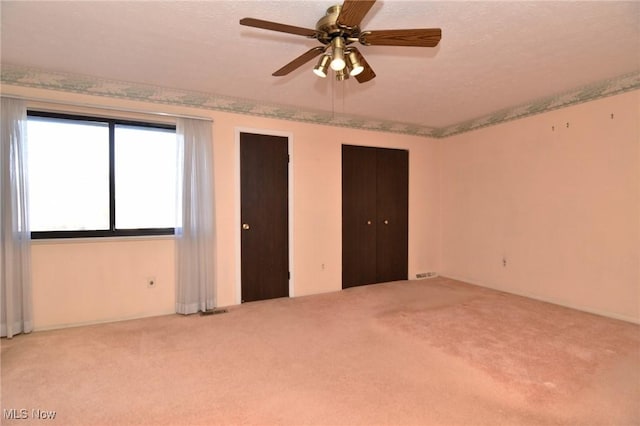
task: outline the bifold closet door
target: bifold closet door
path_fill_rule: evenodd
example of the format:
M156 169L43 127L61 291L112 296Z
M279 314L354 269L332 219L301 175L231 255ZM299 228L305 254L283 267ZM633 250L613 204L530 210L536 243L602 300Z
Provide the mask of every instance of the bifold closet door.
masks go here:
M377 149L377 230L376 257L377 282L386 282L400 280L406 280L408 276L408 151L393 149Z
M376 265L376 179L377 157L376 148L342 145L342 270L343 288L373 283L377 282Z
M407 279L408 273L408 151L402 150L343 145L342 150L342 248L343 288L376 283Z

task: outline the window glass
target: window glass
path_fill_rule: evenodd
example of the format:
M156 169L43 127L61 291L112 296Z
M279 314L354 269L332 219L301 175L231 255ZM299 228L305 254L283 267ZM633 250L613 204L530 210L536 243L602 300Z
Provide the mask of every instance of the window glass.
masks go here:
M29 117L27 131L30 226L32 231L103 230L109 230L109 123L82 121L63 120L35 117Z
M176 224L176 136L174 131L141 127L117 125L115 129L115 175L116 229L155 228L174 228Z

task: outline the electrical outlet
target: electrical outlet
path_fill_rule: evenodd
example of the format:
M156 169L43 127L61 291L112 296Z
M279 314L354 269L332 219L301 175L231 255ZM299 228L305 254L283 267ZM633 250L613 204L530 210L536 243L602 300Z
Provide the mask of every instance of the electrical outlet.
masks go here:
M157 283L155 277L148 277L147 280L147 285L149 288L153 288L156 287Z

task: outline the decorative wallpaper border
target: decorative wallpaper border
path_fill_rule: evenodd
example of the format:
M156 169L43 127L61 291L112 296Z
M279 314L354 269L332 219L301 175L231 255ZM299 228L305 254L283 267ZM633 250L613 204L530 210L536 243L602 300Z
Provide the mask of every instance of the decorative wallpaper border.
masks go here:
M550 97L538 99L530 103L497 111L489 115L443 128L435 129L432 133L431 137L442 138L518 119L551 111L582 103L635 90L640 89L640 70L610 79L602 81Z
M548 98L539 99L532 103L502 110L483 117L442 128L436 128L420 125L373 119L351 115L342 114L338 116L325 112L309 110L301 110L287 106L268 104L261 104L254 101L199 92L171 89L150 85L118 81L65 73L48 71L15 65L3 64L0 73L0 80L2 84L53 90L172 105L182 106L318 124L426 137L442 138L581 103L638 89L640 88L640 70Z

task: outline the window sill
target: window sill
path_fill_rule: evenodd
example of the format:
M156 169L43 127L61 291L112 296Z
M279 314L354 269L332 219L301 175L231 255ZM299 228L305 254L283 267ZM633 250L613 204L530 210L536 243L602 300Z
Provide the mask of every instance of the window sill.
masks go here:
M119 242L144 241L167 240L174 240L176 235L142 235L138 236L120 236L98 237L84 237L62 238L51 238L31 239L31 245L43 245L66 244L106 243Z

